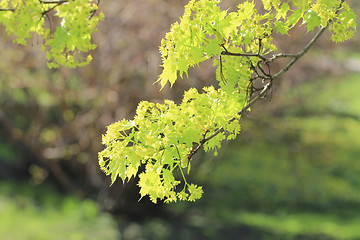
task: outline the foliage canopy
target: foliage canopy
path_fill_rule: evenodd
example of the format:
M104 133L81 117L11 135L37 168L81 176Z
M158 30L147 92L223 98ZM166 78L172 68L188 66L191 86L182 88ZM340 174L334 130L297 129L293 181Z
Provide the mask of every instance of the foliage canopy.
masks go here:
M242 113L248 110L252 104L265 95L272 85L273 81L286 71L309 50L325 30L330 29L332 42L341 42L351 38L356 28L356 16L348 4L343 0L262 0L262 6L256 6L253 0L240 3L234 11L222 10L219 5L222 0L190 0L180 20L174 23L161 43L160 50L163 70L157 81L164 87L169 82L171 87L179 76L188 75L188 70L202 62L211 59L216 70L216 77L219 87L207 86L201 91L190 89L186 91L180 105L166 99L162 105L144 101L140 102L133 120L124 119L109 126L102 142L107 147L99 153L99 167L114 181L119 177L125 182L138 174L141 197L148 195L155 204L159 199L169 203L179 200L194 201L202 197L203 188L187 181L185 176L190 170L192 157L202 146L205 151L213 150L216 156L223 140L233 140L240 131L239 121ZM91 41L91 35L96 29L97 24L103 17L102 13L95 14L99 3L87 0L67 1L69 0L41 1L6 0L1 2L0 22L5 26L8 33L15 35L16 43L25 44L34 32L44 39L44 49L47 53L50 68L62 65L73 67L87 64L91 59L91 55L83 56L83 53L95 48ZM298 24L306 28L308 33L316 31L312 40L298 54L288 54L278 53L272 37L274 33L285 35ZM271 63L280 58L288 58L292 60L277 73L271 73ZM60 19L56 29L45 28L45 19L51 11ZM140 172L140 166L144 166L144 171ZM179 176L183 181L176 180ZM262 7L262 11L257 10Z

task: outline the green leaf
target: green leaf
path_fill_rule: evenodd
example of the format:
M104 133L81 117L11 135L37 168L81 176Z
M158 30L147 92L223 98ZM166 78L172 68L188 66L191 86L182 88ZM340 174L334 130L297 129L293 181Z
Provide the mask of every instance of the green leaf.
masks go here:
M111 183L113 184L117 178L118 177L122 178L123 181L125 181L125 177L126 169L124 159L121 159L120 157L120 159L113 161L110 162L108 168L109 166L111 178Z
M274 24L276 31L284 35L289 35L288 32L290 28L287 23L280 21L276 21L278 22L274 22Z
M222 133L220 133L217 135L209 141L204 144L204 150L206 151L213 150L216 152L213 154L217 155L217 148L218 150L221 146L221 142L225 139L225 135Z
M211 57L217 55L219 55L223 50L223 48L219 45L222 44L222 40L218 40L216 37L215 39L211 39L205 47L205 52L207 56Z
M286 22L288 26L293 26L297 24L297 23L302 17L304 13L304 10L303 9L299 9L292 12L294 13L292 15L288 17L287 22Z
M304 15L304 16L302 24L306 24L307 28L307 32L313 31L312 30L316 27L320 27L321 25L321 19L316 13L311 10L308 10Z
M290 7L288 3L286 2L284 3L283 3L281 7L277 10L276 17L277 20L280 20L282 17L282 19L286 19L287 17L288 12L290 11Z
M176 65L169 59L166 61L165 61L163 65L162 65L164 69L163 70L157 81L158 82L160 82L161 86L162 89L166 84L168 82L172 85L173 85L177 78L177 72Z

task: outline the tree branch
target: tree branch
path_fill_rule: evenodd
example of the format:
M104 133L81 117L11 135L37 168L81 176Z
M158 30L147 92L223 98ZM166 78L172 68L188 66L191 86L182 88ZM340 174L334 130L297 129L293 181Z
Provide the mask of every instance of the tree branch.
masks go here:
M40 3L41 4L58 4L55 6L57 6L64 3L68 2L68 0L57 0L53 1L49 0L43 0L39 1ZM11 11L13 12L17 9L15 8L0 8L0 12ZM55 8L56 7L51 8L50 10L46 10L43 14L42 16L43 16L47 13ZM99 2L101 0L97 1Z
M220 54L225 55L235 56L248 57L257 57L267 59L262 56L258 54L248 53L233 53L226 50L227 51L224 51Z
M289 63L278 72L274 75L269 75L270 82L266 84L258 94L254 98L249 101L247 105L240 110L237 114L239 116L243 115L250 107L266 95L271 88L273 80L277 79L284 73L288 71L302 56L306 54L309 49L313 46L328 27L328 24L326 27L322 27L315 35L311 40L301 51L296 54L278 54L271 58L266 58L259 54L235 53L228 52L224 46L221 46L226 50L221 53L221 55L226 55L248 57L258 57L263 60L267 63L275 60L279 58L293 58ZM220 133L224 131L224 127L220 127L214 132L210 135L206 137L206 132L204 133L203 138L196 147L193 147L188 155L188 159L191 160L192 156L207 142L216 136ZM234 121L238 118L236 116L228 120L230 122Z
M17 8L0 8L0 12L5 11L10 11L14 12L16 9Z
M95 14L97 10L92 10L90 13L90 15L88 19L91 19ZM100 0L97 0L97 1L96 5L99 6L100 2Z
M221 51L221 55L235 56L246 57L257 57L264 61L267 60L264 56L260 55L260 51L257 53L256 54L252 53L236 53L230 52L226 49L224 45L222 43L221 47L225 50L222 52Z
M272 62L277 59L280 58L296 58L297 56L297 54L287 54L281 53L276 55L275 54L272 58L268 58L267 60L268 62Z
M328 27L328 24L326 27L322 27L307 45L298 53L294 55L287 55L293 57L293 60L290 62L283 68L277 73L274 75L272 77L273 80L278 78L279 77L284 73L290 69L293 65L294 64L310 49L325 31ZM287 56L286 55L282 55L285 56Z
M60 4L68 2L68 0L54 0L56 1L48 0L41 0L40 3L45 4Z

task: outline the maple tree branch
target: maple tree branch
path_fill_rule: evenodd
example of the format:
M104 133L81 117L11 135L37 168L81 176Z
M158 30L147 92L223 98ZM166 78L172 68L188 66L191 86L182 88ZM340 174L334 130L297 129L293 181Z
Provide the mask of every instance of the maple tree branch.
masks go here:
M311 40L299 53L295 54L280 54L276 55L272 58L268 59L271 61L281 57L291 57L294 59L289 63L271 78L275 79L280 76L291 68L293 64L297 62L303 55L307 53L307 52L315 43L326 30L333 21L333 19L330 19L325 27L321 27L320 29ZM345 0L341 0L339 5L336 10L335 14L338 14Z
M228 52L222 45L222 47L226 50L221 53L221 55L226 55L248 57L258 57L261 59L265 59L267 64L268 63L275 60L279 58L293 58L289 63L278 72L273 75L269 75L270 82L266 84L258 94L248 102L246 106L245 106L239 111L235 117L229 119L229 123L234 121L239 118L237 117L242 115L254 104L266 95L272 87L272 82L290 69L301 57L305 55L308 51L315 43L325 31L328 27L328 24L326 27L322 27L314 36L310 41L301 51L296 54L278 54L271 58L266 58L259 54L235 53ZM214 132L210 135L206 137L206 132L204 133L203 138L196 147L193 147L188 155L188 159L191 160L192 156L207 142L216 136L220 133L224 131L224 127L220 127Z
M286 54L282 53L275 55L271 58L267 58L260 54L261 44L261 39L259 39L259 49L258 53L233 53L228 51L222 43L221 47L225 50L220 53L220 55L238 56L243 57L257 57L263 61L267 65L277 59L282 58L293 58L290 62L278 72L274 75L270 74L270 69L267 75L259 65L260 70L264 73L266 77L262 77L257 73L258 77L262 78L263 80L267 79L270 80L254 98L249 101L247 105L238 112L236 117L229 119L229 123L237 119L237 117L242 115L254 104L260 99L264 97L268 93L272 86L272 82L290 69L299 59L305 55L308 51L318 40L322 34L326 31L330 23L334 20L329 20L326 26L319 29L319 30L310 41L302 50L295 54ZM203 138L196 147L192 147L188 156L189 162L192 157L205 143L224 131L224 127L222 126L219 128L209 136L206 137L207 132L204 133ZM346 0L341 0L339 6L336 11L337 15L345 1Z

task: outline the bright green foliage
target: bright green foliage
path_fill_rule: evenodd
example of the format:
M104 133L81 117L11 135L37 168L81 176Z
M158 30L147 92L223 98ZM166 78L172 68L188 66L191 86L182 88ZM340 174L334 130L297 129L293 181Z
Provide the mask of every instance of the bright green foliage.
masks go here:
M141 165L145 166L145 170L139 174L140 193L142 197L148 195L155 204L158 199L168 202L183 200L194 201L200 198L203 192L201 187L187 182L183 168L190 170L192 156L202 146L205 151L214 150L216 155L222 141L234 139L240 130L238 112L249 99L248 88L253 77L262 75L263 80L271 80L270 69L266 70L270 53L275 53L276 49L271 36L274 31L287 36L289 30L299 23L304 24L309 32L317 28L330 26L333 41L338 42L350 39L356 28L355 15L346 3L336 0L301 0L277 1L263 0L264 14L259 14L253 1L247 1L238 5L236 11L221 10L219 6L220 0L191 0L185 7L185 11L179 22L175 22L161 43L160 50L164 69L158 80L163 88L168 81L172 86L179 76L188 75L188 70L203 61L211 59L217 68L216 77L219 82L219 90L212 87L205 87L201 93L194 89L185 92L182 102L178 105L166 99L163 105L143 101L139 104L134 120L123 120L109 126L107 132L103 137L103 143L106 147L99 155L99 163L102 170L111 177L113 183L119 176L124 182L138 174ZM183 181L176 180L179 175Z
M247 1L238 5L237 11L229 12L218 7L219 0L192 0L185 8L184 16L177 22L172 25L170 31L161 42L160 52L162 56L164 69L158 80L164 86L168 82L172 85L177 78L177 74L187 74L188 69L203 61L218 55L222 52L224 47L228 50L232 49L239 53L257 53L264 55L277 50L272 43L271 33L275 30L281 34L287 34L290 29L300 22L310 31L317 27L325 27L331 22L330 29L332 33L332 40L336 42L347 40L351 38L356 28L356 16L348 5L337 0L322 0L314 1L310 0L276 1L263 0L264 7L267 11L263 14L258 14L253 1ZM263 41L259 50L259 39ZM252 59L255 66L257 61Z
M11 8L16 6L15 11L8 11L0 13L0 22L5 25L7 33L16 35L15 42L21 44L26 44L26 39L31 38L33 33L37 33L43 36L45 32L43 28L44 20L41 16L42 12L45 11L44 6L40 5L37 1L26 1L26 5L24 1L1 1L0 6L3 8Z
M216 151L220 146L223 139L234 137L240 132L239 123L227 121L236 114L236 110L242 107L241 103L245 99L240 99L238 94L231 95L221 90L216 90L212 87L204 88L203 94L194 89L187 91L181 104L177 105L173 102L166 100L164 104L156 104L144 101L139 104L134 121L123 120L109 126L107 134L103 136L103 143L108 147L99 154L99 162L102 170L110 175L113 183L118 176L125 182L136 174L141 164L145 164L145 171L139 175L139 183L141 196L149 195L152 201L156 202L158 197L167 201L186 200L192 201L201 197L202 191L201 187L187 183L182 168L190 167L191 163L189 157L190 152L195 143L199 144L203 138L210 135L223 126L228 135L220 134L213 138L204 145L206 150L214 149ZM185 184L178 193L180 182L173 177L176 172L182 175Z
M216 78L219 83L219 88L205 87L200 93L194 89L187 90L180 105L166 99L163 105L143 101L139 104L134 120L123 120L109 126L107 132L103 137L103 143L106 147L99 155L99 163L102 170L111 177L113 183L119 176L124 182L139 174L140 193L142 197L148 195L154 203L159 199L169 202L180 200L194 201L202 196L202 188L186 181L184 169L190 170L192 156L202 147L205 151L214 150L215 156L223 140L235 139L240 130L239 111L245 106L253 90L252 80L272 81L269 64L272 60L270 54L275 54L277 49L272 40L272 33L288 35L290 29L302 23L308 32L329 27L332 41L339 42L350 39L356 29L356 16L345 0L262 0L262 6L256 6L254 1L246 1L239 4L235 10L222 10L219 6L220 0L190 0L185 7L184 15L171 28L161 43L160 49L163 71L157 80L163 88L169 81L172 86L179 76L188 75L188 70L206 60L213 60L213 65L217 67ZM98 2L90 0L0 0L0 23L4 25L7 33L15 37L14 42L25 45L35 34L42 40L49 67L56 67L60 65L71 67L81 66L91 61L91 56L85 54L96 47L91 42L91 34L96 31L97 24L103 17L102 13L96 14ZM50 21L49 12L55 16L55 21ZM145 170L139 173L142 165ZM184 182L177 180L179 175Z
M94 11L97 10L97 6L92 0L60 1L53 1L54 3L48 1L28 0L24 1L18 0L1 0L0 7L3 11L0 12L0 21L5 27L8 34L13 34L15 37L14 42L21 44L26 45L28 39L31 39L35 34L42 38L44 43L43 48L47 52L48 66L55 67L62 65L70 67L82 66L90 62L92 57L88 54L83 54L93 49L97 46L91 43L91 34L96 31L96 27L98 23L103 17L102 12L97 16L92 16ZM44 26L52 27L54 20L48 20L48 12L54 12L54 15L58 17L59 26L54 30L50 30Z
M356 16L348 4L344 2L343 5L343 11L340 12L338 16L330 26L330 31L334 32L331 38L333 42L341 42L350 39L353 35L356 28Z
M185 8L184 16L180 19L180 23L177 22L173 24L170 31L161 42L160 51L162 55L164 69L158 80L163 87L169 81L171 85L176 81L178 71L181 77L185 73L187 74L188 69L212 57L217 56L224 50L221 45L225 43L226 47L232 46L236 46L238 50L249 52L258 52L258 47L255 40L270 35L272 29L266 26L266 22L273 16L269 14L259 15L254 7L254 3L248 2L238 5L238 12L232 12L222 11L218 6L219 0L213 1L204 0L198 1L192 0ZM265 54L276 48L269 41L265 41L260 54Z

